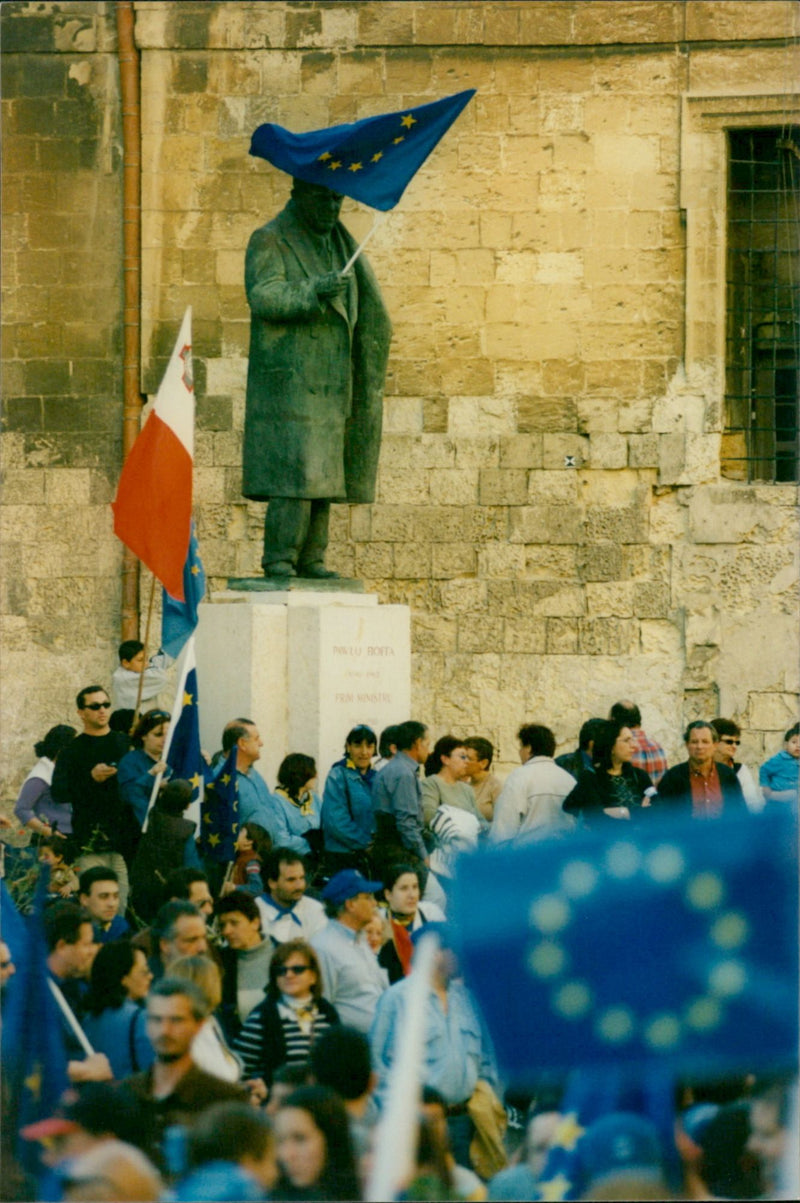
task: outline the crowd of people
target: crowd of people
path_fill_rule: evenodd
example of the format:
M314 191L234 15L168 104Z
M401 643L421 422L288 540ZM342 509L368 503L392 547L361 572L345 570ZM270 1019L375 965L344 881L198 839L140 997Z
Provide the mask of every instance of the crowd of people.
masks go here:
M24 783L14 810L50 883L43 919L50 983L60 1001L71 1088L54 1116L21 1130L22 1141L42 1143L48 1199L356 1199L363 1197L408 1004L412 966L423 933L438 936L424 1018L423 1075L415 1160L403 1198L542 1198L547 1156L563 1120L561 1095L555 1085L501 1081L481 1012L461 976L447 913L459 855L479 846L568 838L574 830L635 830L669 808L698 820L797 803L800 727L787 730L783 747L754 774L737 759L742 732L731 718L691 721L684 734L687 759L669 767L664 750L644 733L638 706L626 700L582 725L576 750L555 758L556 737L546 725L528 722L519 728L520 765L502 782L493 771L494 747L486 737L445 735L432 746L426 725L411 719L378 734L365 724L354 726L320 790L314 758L295 752L284 758L272 789L258 771L262 739L252 720L235 716L223 730L217 770L235 753L238 823L233 856L226 864L200 856L190 783L171 779L162 755L170 714L160 709L113 711L107 690L91 684L75 699L82 730L56 725L36 746L37 762ZM750 1078L681 1085L676 1144L684 1169L681 1189L667 1180L669 1152L645 1117L619 1113L596 1121L581 1138L584 1197L773 1198L787 1134L789 1095L786 1081ZM14 950L0 942L4 1009L14 985ZM603 1194L620 1175L637 1178L639 1194ZM130 642L120 668L135 678L146 666ZM20 1169L9 1197L37 1197ZM151 807L154 782L165 779Z

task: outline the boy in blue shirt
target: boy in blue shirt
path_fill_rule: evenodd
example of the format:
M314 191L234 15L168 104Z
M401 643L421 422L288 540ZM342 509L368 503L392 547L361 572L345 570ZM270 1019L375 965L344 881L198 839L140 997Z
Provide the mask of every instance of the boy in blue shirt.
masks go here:
M759 774L759 782L767 803L780 802L798 803L798 780L800 773L800 723L796 723L784 736L784 748L761 766Z

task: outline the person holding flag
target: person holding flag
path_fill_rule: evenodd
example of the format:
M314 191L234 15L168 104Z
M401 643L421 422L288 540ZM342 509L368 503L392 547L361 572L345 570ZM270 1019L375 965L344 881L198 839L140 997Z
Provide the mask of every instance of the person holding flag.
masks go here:
M243 461L243 495L250 500L267 501L262 566L268 577L322 579L338 575L324 567L331 502L367 503L374 500L382 417L382 398L392 327L372 270L338 217L345 194L383 211L394 207L411 178L472 95L471 90L419 108L298 135L272 124L262 125L253 134L250 154L265 158L293 176L292 198L276 218L253 233L246 253L245 284L251 319Z

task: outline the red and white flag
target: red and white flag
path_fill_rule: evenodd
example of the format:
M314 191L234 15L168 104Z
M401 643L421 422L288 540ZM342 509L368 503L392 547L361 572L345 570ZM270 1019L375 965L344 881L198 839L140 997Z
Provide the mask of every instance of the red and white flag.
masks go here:
M191 306L184 315L178 338L151 411L122 468L116 498L112 504L115 533L151 571L173 598L184 602L183 570L190 541L195 406L192 371Z

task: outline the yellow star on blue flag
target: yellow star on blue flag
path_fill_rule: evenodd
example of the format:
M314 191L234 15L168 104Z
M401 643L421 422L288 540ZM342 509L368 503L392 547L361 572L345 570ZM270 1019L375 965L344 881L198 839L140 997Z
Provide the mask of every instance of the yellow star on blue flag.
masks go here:
M559 1173L549 1180L539 1180L538 1187L540 1199L548 1203L559 1203L567 1198L571 1183L569 1179L563 1174Z
M195 532L194 522L192 522L189 546L183 572L183 580L185 601L181 602L173 598L164 589L162 608L162 648L168 655L177 658L189 638L197 626L198 618L198 607L205 595L206 581Z
M235 841L239 831L237 794L238 786L236 767L237 745L234 745L216 777L207 784L202 809L201 850L208 858L220 863L229 862L235 858Z
M167 755L167 762L172 771L172 778L187 780L192 786L192 803L198 803L202 800L206 769L201 749L199 725L199 694L196 668L192 659L182 693L182 708L174 718L175 726ZM192 649L188 648L185 654L189 655Z
M553 1146L558 1145L567 1150L572 1150L585 1129L577 1121L577 1116L576 1112L570 1112L563 1117L556 1129L553 1139Z

